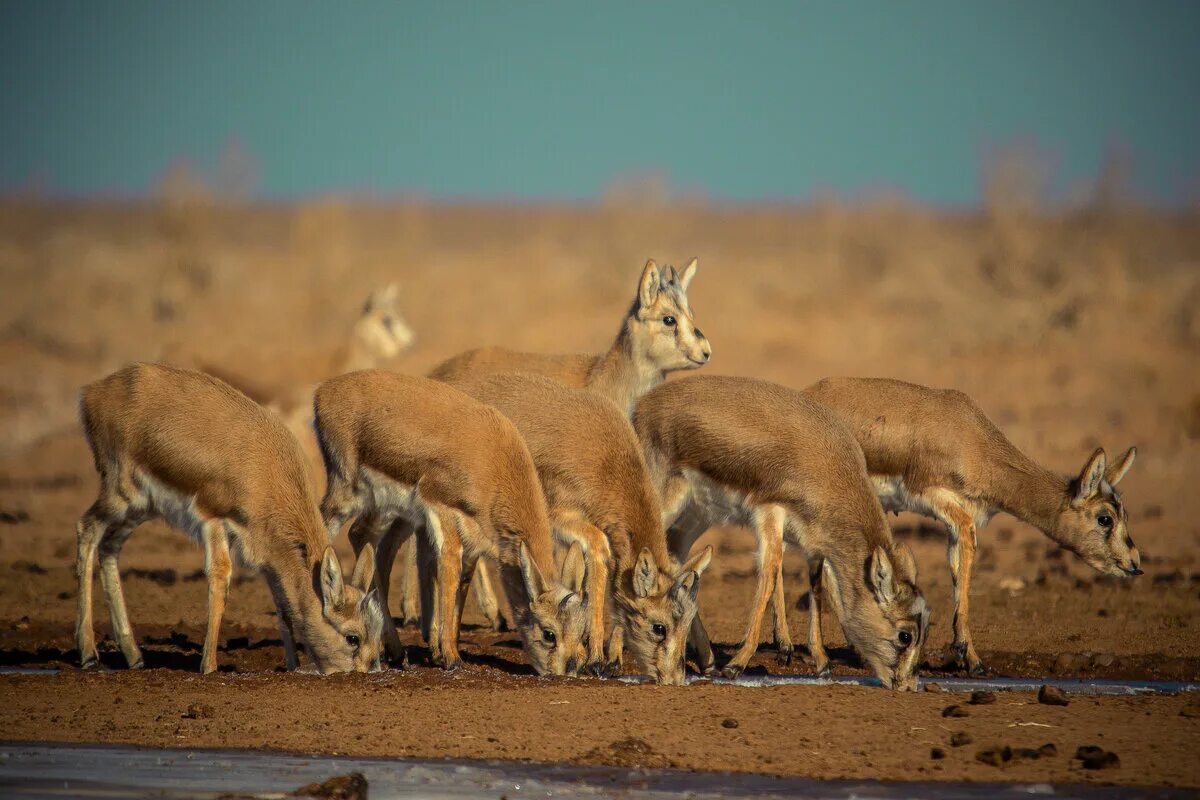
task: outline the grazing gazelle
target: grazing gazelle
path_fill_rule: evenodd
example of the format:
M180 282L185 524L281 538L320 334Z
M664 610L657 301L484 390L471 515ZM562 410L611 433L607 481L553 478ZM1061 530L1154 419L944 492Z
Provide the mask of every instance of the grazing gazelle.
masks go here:
M698 268L694 257L680 273L673 267L659 268L653 259L647 262L640 279L637 296L626 315L618 335L608 351L599 355L573 354L548 355L513 351L499 347L486 347L464 352L440 364L430 372L430 377L440 380L452 380L471 374L520 370L540 374L574 388L587 389L612 401L628 416L637 399L662 382L668 372L693 369L704 365L711 358L711 347L701 331L696 327L686 292Z
M661 683L679 685L684 682L684 645L696 607L697 581L712 555L708 550L680 569L670 557L661 525L661 506L630 423L615 405L602 398L531 373L498 373L462 377L451 384L500 411L512 421L527 443L545 495L553 531L559 543L586 549L588 603L590 607L588 669L599 675L606 670L604 640L610 580L617 619L609 644L608 661L615 666L620 661L622 646L630 649L640 670Z
M598 355L576 354L543 354L520 352L500 347L485 347L464 352L433 368L430 377L451 382L464 376L516 370L539 374L573 388L586 389L612 401L628 416L639 398L662 382L669 372L695 369L707 363L711 356L711 345L695 323L687 291L698 269L698 260L694 258L679 272L672 266L659 267L653 259L648 260L640 277L636 296L625 316L616 339L606 352ZM481 568L473 584L476 601L495 628L500 619L495 599L487 581L486 571ZM407 556L406 597L410 594L413 555Z
M847 639L886 686L900 688L915 687L915 669L928 624L928 610L916 583L915 561L905 545L894 542L854 438L833 414L798 392L765 381L723 376L696 376L666 383L642 398L635 412L634 425L645 450L647 463L661 490L669 544L677 558L684 558L698 537L715 524L747 525L755 530L759 544L757 593L743 645L723 671L731 678L742 672L757 648L762 617L768 603L780 588L782 546L785 539L801 547L808 560L811 585L809 648L819 673L829 669L820 628L821 594L827 586ZM692 632L701 670L710 674L716 661L698 616ZM791 644L785 627L775 622L781 651L790 654Z
M83 666L94 666L98 660L92 621L93 563L98 555L114 633L129 667L141 667L143 660L129 622L120 581L118 559L121 548L136 526L158 516L195 538L204 548L210 610L200 666L205 673L216 670L218 636L232 570L232 558L264 574L277 606L288 668L296 668L295 638L301 640L320 673L377 670L384 611L371 585L374 568L372 553L363 553L347 586L335 553L329 546L300 448L279 419L222 381L202 373L156 364L134 364L82 389L80 416L101 479L98 498L79 521L77 548L78 608L76 639Z
M973 645L968 623L970 578L976 546L976 533L1000 510L1031 524L1100 572L1118 576L1141 575L1139 554L1127 531L1128 514L1115 487L1132 466L1137 451L1132 447L1110 466L1102 449L1096 449L1077 477L1064 477L1045 469L1017 449L965 393L954 390L939 390L891 379L830 378L810 386L804 393L829 409L850 429L863 451L870 474L885 510L910 511L942 521L949 530L948 554L953 582L955 605L953 644L958 661L974 673L984 667Z
M583 555L578 546L568 551L558 583L546 505L527 445L511 422L498 411L439 381L370 369L332 378L318 388L315 398L316 429L327 471L327 489L321 508L331 538L356 514L349 537L356 552L376 544L378 585L386 608L387 579L400 544L420 528L425 532L418 540L424 567L435 569L422 580L422 627L436 662L450 670L459 666L458 633L466 585L462 580L482 555L495 559L529 662L539 674L569 675L577 671L586 624ZM388 654L396 662L404 655L389 614L383 632Z

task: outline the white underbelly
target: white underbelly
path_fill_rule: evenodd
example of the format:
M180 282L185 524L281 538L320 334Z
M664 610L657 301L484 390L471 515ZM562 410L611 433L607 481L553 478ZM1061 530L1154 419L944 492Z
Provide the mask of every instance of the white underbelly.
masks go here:
M690 512L702 518L707 527L722 525L753 526L757 504L752 501L749 492L733 488L714 481L702 473L692 470L684 470L684 476L689 484L690 494L689 498Z
M925 500L909 491L901 476L872 475L870 477L881 505L885 512L912 512L935 518L932 507Z
M423 525L428 514L427 504L422 500L415 484L403 484L369 467L362 467L359 474L360 486L366 489L362 499L365 503L366 510L388 520L402 519L415 526Z

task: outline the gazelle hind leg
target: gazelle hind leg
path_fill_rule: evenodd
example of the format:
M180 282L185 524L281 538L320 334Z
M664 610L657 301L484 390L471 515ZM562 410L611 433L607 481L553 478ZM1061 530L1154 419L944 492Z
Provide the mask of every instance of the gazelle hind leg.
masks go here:
M204 522L202 533L205 550L205 570L208 580L208 621L201 661L201 671L206 674L214 672L217 667L217 654L220 626L223 617L232 570L232 566L228 546L228 537L224 523L218 520Z
M404 544L414 539L412 525L406 520L398 519L378 533L376 548L376 568L375 579L381 603L384 609L384 619L383 634L385 648L389 662L394 666L402 667L406 654L391 613L389 601L391 574L398 552Z
M810 591L808 644L815 672L820 678L830 675L830 666L828 656L823 644L822 618L822 579L824 563L824 559L811 559L808 568Z
M128 666L137 670L145 665L130 624L119 572L119 555L122 547L136 526L136 521L128 519L107 529L101 538L98 549L101 581L108 605L112 630Z
M928 501L938 519L946 525L949 533L947 556L952 575L953 595L955 608L953 622L953 649L956 661L971 674L983 673L984 666L974 647L969 627L969 592L976 547L976 534L973 516L953 493L944 490L929 493Z
M398 557L401 567L401 574L402 584L401 589L400 610L401 620L404 627L420 627L421 609L421 597L420 576L418 568L418 551L417 536L411 536L401 546Z
M768 504L755 512L755 528L759 544L758 581L754 603L741 648L731 661L721 671L726 677L735 678L744 670L756 651L760 640L761 624L767 605L775 594L775 586L780 570L780 561L782 556L783 533L786 516L783 507Z
M77 610L75 636L81 667L85 669L97 666L99 662L95 641L93 614L93 576L99 543L107 528L108 524L99 509L98 501L85 514L77 525L76 575L77 583Z
M783 664L790 664L794 653L794 649L787 620L787 609L783 578L783 566L781 557L776 581L776 585L772 603L774 611L774 637L778 655L778 661Z

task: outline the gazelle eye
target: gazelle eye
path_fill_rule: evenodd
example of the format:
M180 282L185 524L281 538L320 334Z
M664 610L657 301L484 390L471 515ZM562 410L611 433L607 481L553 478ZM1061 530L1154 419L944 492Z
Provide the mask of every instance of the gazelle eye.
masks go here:
M665 326L670 327L674 327L676 324L676 318L673 316L665 316L662 321Z
M666 626L661 623L655 623L650 627L654 636L660 639L665 638L667 631Z
M556 645L556 635L554 631L547 629L543 629L543 640L546 644L551 645Z
M357 649L360 645L360 637L355 634L347 634L345 637L347 644L353 648Z
M898 639L900 644L907 647L912 643L913 639L911 633L905 630L901 630L898 634Z
M1110 515L1106 514L1101 514L1097 519L1098 523L1104 528L1108 528L1112 527L1113 523L1113 519Z

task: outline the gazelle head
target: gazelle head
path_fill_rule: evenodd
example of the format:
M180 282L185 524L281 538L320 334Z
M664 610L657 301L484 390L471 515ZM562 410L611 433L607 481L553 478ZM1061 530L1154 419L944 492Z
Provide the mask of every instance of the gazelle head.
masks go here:
M361 363L355 366L367 367L373 366L378 362L395 357L412 345L415 335L404 320L397 307L398 285L394 282L371 293L354 328L353 337L357 358Z
M1097 448L1078 476L1068 483L1066 496L1056 521L1055 539L1078 555L1098 572L1121 577L1141 575L1140 554L1128 532L1128 513L1115 487L1130 469L1136 457L1136 448L1130 447L1117 461L1108 465L1104 449Z
M677 370L694 369L704 365L711 358L711 347L705 336L696 326L686 292L697 269L697 259L693 258L680 273L673 267L660 268L652 259L647 262L639 282L638 294L626 323L626 331L637 358L663 373Z
M826 559L823 580L830 584L830 595L848 641L885 687L906 690L916 690L915 672L927 634L930 614L924 598L916 582L916 566L910 549L904 543L892 543L891 551L878 545L862 564L847 565L847 570L854 570L853 575L843 571L843 579L854 585L840 587L837 572Z
M588 599L584 592L585 565L581 546L577 542L572 544L563 563L560 582L546 579L522 542L518 545L520 569L529 602L528 610L518 615L516 626L524 644L524 652L538 675L575 675L583 662L584 640L587 633Z
M376 590L372 585L375 569L374 549L368 544L360 553L349 583L344 583L340 564L332 547L326 547L321 559L314 568L313 580L320 604L319 613L311 614L304 624L303 641L318 671L324 674L344 672L366 672L379 670L384 612Z
M711 561L712 551L711 545L689 560L671 576L659 570L649 549L642 549L634 566L632 580L633 596L628 596L620 591L614 593L619 622L623 631L623 646L629 650L639 670L661 684L682 686L685 682L685 655L688 633L698 608L697 597L700 576Z

